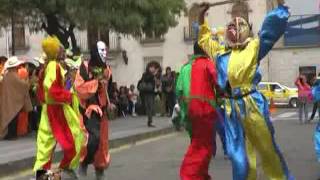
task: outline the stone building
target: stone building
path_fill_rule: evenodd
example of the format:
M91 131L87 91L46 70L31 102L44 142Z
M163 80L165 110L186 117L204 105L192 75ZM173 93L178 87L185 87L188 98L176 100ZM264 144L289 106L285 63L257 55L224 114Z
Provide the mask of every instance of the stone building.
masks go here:
M173 70L178 71L184 62L186 62L193 51L193 45L195 34L192 27L197 18L197 9L192 4L201 1L195 0L186 0L188 8L188 13L182 14L176 27L170 29L167 34L161 37L145 37L137 38L119 35L116 33L110 33L110 63L113 68L114 80L120 85L125 85L136 84L144 70L147 63L151 61L158 61L164 68L170 66ZM320 17L317 7L317 0L308 0L308 2L297 0L288 0L288 4L291 8L292 15L286 35L280 40L272 51L261 63L264 81L274 81L282 83L289 86L293 86L293 83L299 72L307 74L310 78L320 71L319 49L320 41ZM232 16L240 15L248 19L252 25L254 34L257 35L267 11L274 7L274 0L252 0L244 1L240 0L232 4L228 4L211 8L209 14L208 20L212 27L223 27L229 22ZM18 33L17 43L16 47L18 48L17 54L22 54L31 57L38 56L41 52L40 42L44 35L43 33L32 34L25 28L21 27ZM0 54L7 54L10 50L10 30L3 31L0 41ZM88 49L86 32L76 32L76 37L81 48L84 52ZM216 2L219 0L207 0L211 2ZM124 59L128 60L127 63Z

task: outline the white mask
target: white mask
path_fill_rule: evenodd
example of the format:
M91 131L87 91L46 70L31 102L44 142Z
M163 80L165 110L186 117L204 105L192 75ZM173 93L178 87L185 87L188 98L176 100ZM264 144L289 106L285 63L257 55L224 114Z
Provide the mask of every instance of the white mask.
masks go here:
M107 57L107 51L106 44L104 42L100 41L98 41L97 44L98 53L99 53L101 59L105 64Z

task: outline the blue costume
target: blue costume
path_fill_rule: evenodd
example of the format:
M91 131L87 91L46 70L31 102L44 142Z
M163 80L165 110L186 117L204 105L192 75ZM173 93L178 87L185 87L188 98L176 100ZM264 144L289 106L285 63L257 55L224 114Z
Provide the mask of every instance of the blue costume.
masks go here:
M314 144L315 150L317 157L317 159L320 163L320 122L318 122L318 123L315 130L314 135ZM316 80L318 81L316 85L312 88L312 92L313 100L316 102L320 102L320 80Z
M232 162L234 180L256 180L256 152L260 155L264 172L271 180L293 180L282 155L274 139L274 129L270 119L268 103L266 99L260 92L256 90L257 85L261 80L261 74L259 70L259 66L260 62L267 54L280 37L284 34L289 16L288 8L280 4L279 7L268 13L261 30L258 38L247 38L246 45L240 48L236 45L232 48L228 48L211 38L211 31L206 21L200 28L199 37L199 45L214 59L216 59L216 66L218 74L218 84L221 90L228 94L224 102L224 120L226 140L228 154Z

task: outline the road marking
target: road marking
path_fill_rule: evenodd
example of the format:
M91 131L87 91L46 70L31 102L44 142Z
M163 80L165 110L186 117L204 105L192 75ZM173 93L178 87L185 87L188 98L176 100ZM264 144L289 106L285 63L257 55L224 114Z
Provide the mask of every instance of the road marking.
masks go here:
M178 135L179 133L175 132L177 133L171 133L169 134L156 137L140 141L126 145L121 146L117 148L111 149L109 150L110 154L111 154L123 151L124 150L129 149L135 146L138 146L153 142L157 141L162 139L171 138ZM1 177L1 180L13 180L22 179L28 176L34 176L33 175L34 173L32 169L28 169L28 170L21 171L15 175L10 175L10 177ZM59 165L59 163L54 163L52 166L52 167L57 168ZM32 180L33 177L31 177Z
M286 112L284 113L283 113L275 117L276 118L289 118L295 116L299 115L298 114L297 112Z
M298 122L298 118L279 118L281 119L277 118L271 118L271 120L272 122L277 121L288 121L297 120Z

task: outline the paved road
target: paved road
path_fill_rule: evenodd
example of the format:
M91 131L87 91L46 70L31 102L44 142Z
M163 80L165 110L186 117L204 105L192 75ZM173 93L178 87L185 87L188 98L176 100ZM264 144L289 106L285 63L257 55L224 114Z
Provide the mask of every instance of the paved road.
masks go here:
M119 150L113 153L112 154L112 164L107 173L107 180L139 180L144 179L151 180L178 180L179 167L185 151L189 142L185 133L179 133L170 135L134 146ZM303 125L299 125L296 115L292 109L279 109L273 116L274 116L277 140L282 150L291 170L296 178L296 180L316 180L320 175L320 163L317 164L313 148L312 136L315 125L314 123ZM213 159L210 172L215 180L231 180L231 171L230 162L223 159L223 155L219 147L217 157ZM265 179L260 169L258 180L267 180ZM94 179L92 169L90 175L87 179ZM28 176L16 178L18 179L28 179Z
M148 128L146 124L146 117L137 117L135 118L129 117L125 118L121 118L117 120L110 121L110 139L124 138L125 137L135 135L141 133L150 132L172 126L168 118L155 118L155 122L156 128ZM30 156L35 154L36 147L35 144L36 138L34 134L29 135L29 136L12 141L0 141L0 164L12 162L14 160L19 160Z

